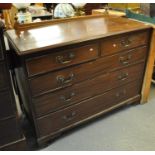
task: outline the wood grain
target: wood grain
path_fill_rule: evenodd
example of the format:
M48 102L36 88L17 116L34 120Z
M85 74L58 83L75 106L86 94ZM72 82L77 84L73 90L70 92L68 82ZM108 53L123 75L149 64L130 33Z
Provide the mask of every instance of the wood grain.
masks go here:
M131 83L129 84L124 86L113 90L106 93L84 101L70 107L45 116L45 117L38 119L37 122L39 128L40 136L46 136L52 133L63 129L64 128L73 124L84 119L91 117L96 114L115 105L124 100L126 100L139 94L140 92L139 82L134 82L132 85ZM123 96L123 92L126 91L126 95L125 93ZM118 96L116 95L118 94L122 94L122 95ZM134 91L129 91L132 89ZM48 127L47 125L48 123Z
M144 68L144 62L124 69L119 70L110 74L105 74L95 77L95 78L84 81L61 90L50 93L48 93L45 95L39 97L33 98L33 102L35 106L36 116L39 117L58 110L69 106L72 104L74 104L86 99L90 98L103 93L109 90L120 86L135 80L139 79L139 81L142 81L142 77Z
M15 72L20 94L24 109L35 127L37 140L39 143L44 142L48 139L52 139L51 135L53 136L65 130L83 122L84 120L88 120L100 114L113 109L127 103L132 103L140 100L143 77L148 54L150 33L152 32L151 26L135 21L124 18L116 17L108 18L99 17L87 19L72 20L54 24L46 27L38 28L22 33L19 38L13 31L7 31L6 36L8 37L11 48L11 52L16 63ZM51 60L55 54L60 54L66 51L74 49L82 48L82 46L90 45L95 43L98 46L97 55L93 54L92 59L87 59L90 55L87 50L77 50L80 55L75 63L67 65L56 66ZM63 101L71 101L68 105L63 106L63 103L60 103L59 98L63 96ZM112 47L116 40L117 49ZM76 94L72 95L72 91L76 90ZM132 40L123 40L121 39L128 38ZM106 42L106 46L102 46Z
M74 20L68 21L61 23L57 23L50 26L47 26L26 31L22 33L21 32L20 38L17 34L16 36L15 30L7 30L6 34L8 38L13 45L18 55L24 55L32 53L39 51L42 51L53 48L60 47L73 44L78 43L89 40L102 38L116 34L145 29L151 27L147 25L142 23L124 18L119 17L115 18L109 18L97 17L95 18L85 19L85 18L78 20Z
M96 42L96 44L90 44L76 48L72 48L67 50L64 50L57 52L52 51L53 54L43 56L32 58L27 60L26 63L28 74L28 76L36 75L36 74L45 72L50 70L51 71L53 70L65 68L65 67L73 65L78 64L92 60L98 58L99 52L99 46Z

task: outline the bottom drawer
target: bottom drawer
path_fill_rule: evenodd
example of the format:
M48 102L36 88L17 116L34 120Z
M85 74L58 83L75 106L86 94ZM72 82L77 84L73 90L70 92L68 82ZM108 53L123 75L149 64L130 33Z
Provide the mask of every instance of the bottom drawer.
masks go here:
M59 131L59 130L71 125L74 123L81 121L85 119L111 107L118 104L119 103L137 95L140 94L141 87L140 86L140 81L136 81L131 83L130 83L121 87L114 89L106 93L92 98L79 103L75 105L65 109L50 114L41 118L37 119L38 128L39 130L40 136L46 136L55 132Z
M4 145L8 143L10 143L19 139L20 138L20 134L19 129L17 125L17 122L15 118L10 118L12 119L8 119L4 121L0 121L0 146Z

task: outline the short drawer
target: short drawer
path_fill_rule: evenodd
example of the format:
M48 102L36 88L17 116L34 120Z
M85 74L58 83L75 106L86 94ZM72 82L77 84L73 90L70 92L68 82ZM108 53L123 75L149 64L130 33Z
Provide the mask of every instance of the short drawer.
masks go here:
M0 121L0 144L1 146L6 144L9 143L14 142L14 141L19 139L21 135L19 131L19 129L17 125L17 122L15 118L10 118L12 119L8 119L6 120Z
M93 79L90 79L70 87L51 93L34 98L33 99L36 115L38 117L40 117L49 113L68 106L72 104L74 104L86 99L90 98L96 95L101 94L113 88L118 87L134 80L139 79L139 83L143 82L142 81L143 71L144 67L144 63L142 63L137 65L111 73L112 74L105 74L98 76Z
M93 116L94 115L101 112L118 104L121 103L121 102L134 97L140 94L140 90L141 90L139 83L139 81L135 81L135 82L129 84L122 87L120 87L116 89L114 89L106 93L95 97L84 101L70 107L56 112L45 116L39 119L37 119L38 129L39 129L40 137L45 136L51 134L55 132L62 131L64 127L65 128L72 125L73 124L81 121Z
M91 62L77 66L72 67L59 71L58 71L51 73L38 77L30 79L29 81L33 96L36 96L50 91L54 91L65 87L70 86L76 83L78 83L85 80L90 79L95 76L103 74L104 72L108 72L110 71L119 69L138 62L142 61L144 62L146 58L147 51L147 47L143 46L132 50L111 56L105 57L106 58L101 58Z
M76 48L75 48L60 52L57 52L53 54L49 54L44 56L33 58L29 60L26 61L26 63L28 75L29 76L37 75L38 74L43 73L54 70L66 67L74 64L78 64L84 62L95 59L98 57L98 44L92 44L84 46Z
M149 35L148 31L141 31L137 32L133 32L128 34L124 34L112 37L107 38L102 41L101 46L101 55L103 56L110 55L114 53L115 53L128 49L134 48L139 46L146 45L148 43Z
M7 87L8 83L8 79L7 75L6 66L4 63L0 63L0 89L3 88Z
M0 120L5 118L10 117L14 115L14 109L13 104L12 101L13 103L11 95L9 91L5 91L1 92L0 90Z
M147 52L148 48L146 46L142 46L142 47L135 48L130 50L125 51L127 52L122 52L114 55L105 57L106 58L101 58L100 61L101 61L106 65L105 70L106 70L110 71L109 70L113 71L111 70L116 70L120 68L128 66L136 63L139 62L145 61L147 57Z

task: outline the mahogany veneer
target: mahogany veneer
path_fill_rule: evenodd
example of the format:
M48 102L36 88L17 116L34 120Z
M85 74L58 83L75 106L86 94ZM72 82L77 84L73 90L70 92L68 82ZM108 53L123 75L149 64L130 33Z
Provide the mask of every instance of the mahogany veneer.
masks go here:
M66 130L118 107L127 104L138 102L139 104L141 96L141 91L147 58L148 56L150 36L152 31L151 27L142 23L119 17L107 18L100 17L94 18L67 21L62 23L57 23L46 27L34 29L23 33L18 37L14 30L7 31L6 35L9 40L13 59L16 63L15 70L19 90L24 108L35 129L38 142L40 144L50 139L56 135Z

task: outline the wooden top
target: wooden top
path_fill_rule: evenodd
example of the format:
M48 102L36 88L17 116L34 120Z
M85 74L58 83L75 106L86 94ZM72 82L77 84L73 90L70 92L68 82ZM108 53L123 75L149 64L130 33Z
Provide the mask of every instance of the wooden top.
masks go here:
M20 34L20 38L15 32L15 30L7 30L6 35L15 49L18 55L25 55L37 52L44 50L71 44L78 43L85 41L102 38L116 34L138 30L143 29L150 28L150 26L142 23L125 18L119 17L107 17L109 18L103 17L98 17L94 18L84 18L80 19L57 23L55 23L49 26L28 30Z

